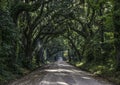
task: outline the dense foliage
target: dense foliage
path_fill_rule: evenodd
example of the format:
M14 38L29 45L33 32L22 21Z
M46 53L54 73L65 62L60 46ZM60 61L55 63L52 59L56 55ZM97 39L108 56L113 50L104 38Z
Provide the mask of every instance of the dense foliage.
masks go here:
M26 73L31 70L43 65L51 61L55 60L60 53L65 53L61 56L64 56L66 60L73 64L75 64L80 67L98 75L102 75L105 77L109 78L109 80L116 81L120 83L119 79L120 77L120 28L119 30L120 24L120 0L0 0L0 81L1 83L18 77ZM115 75L112 74L114 71Z

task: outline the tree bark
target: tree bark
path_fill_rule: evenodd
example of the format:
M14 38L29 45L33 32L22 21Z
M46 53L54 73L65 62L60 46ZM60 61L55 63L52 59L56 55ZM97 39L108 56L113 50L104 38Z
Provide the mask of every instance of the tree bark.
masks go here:
M116 63L117 61L116 66L116 70L119 70L120 72L120 0L115 0L114 3L114 13L113 17L114 25L115 29L114 27L114 33L115 43L114 41L115 45L116 57Z
M79 51L73 42L72 39L68 38L72 46L75 50L79 58L79 61L81 61L82 57Z

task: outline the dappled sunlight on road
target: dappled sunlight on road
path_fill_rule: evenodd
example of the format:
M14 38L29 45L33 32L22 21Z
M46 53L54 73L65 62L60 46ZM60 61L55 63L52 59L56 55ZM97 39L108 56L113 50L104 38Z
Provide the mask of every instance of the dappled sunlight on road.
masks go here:
M64 82L58 82L60 81L56 82L44 81L43 81L38 85L70 85Z
M70 65L67 63L63 61L62 62L62 58L61 60L54 63L49 64L46 68L45 66L45 69L38 70L32 73L24 78L21 79L15 82L14 82L11 84L9 85L113 85L106 82L99 80L95 79L92 77L90 76L93 75L86 72L82 71L71 65Z
M64 69L49 69L44 71L51 72L68 72L72 73L75 72L70 70Z
M68 67L72 67L74 66L63 64L58 64L59 66Z
M82 77L80 78L87 79L92 79L89 77Z
M47 69L43 71L47 72L60 73L70 73L78 75L81 75L82 74L82 71L74 70L70 69L72 70L68 69ZM77 74L80 73L81 73L81 74Z

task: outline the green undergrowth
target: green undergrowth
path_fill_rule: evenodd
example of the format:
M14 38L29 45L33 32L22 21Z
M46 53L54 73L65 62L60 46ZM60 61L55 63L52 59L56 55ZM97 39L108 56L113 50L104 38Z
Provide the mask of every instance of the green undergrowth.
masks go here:
M29 73L31 71L25 68L22 68L22 67L18 69L13 69L15 70L11 69L13 70L7 69L3 69L3 70L0 74L0 85L5 85L9 83L11 81L19 78Z
M91 63L79 62L75 62L77 63L72 62L72 64L81 69L85 71L87 71L93 74L95 75L93 76L100 77L101 77L111 82L112 82L117 85L120 85L120 71L116 71L113 66L115 65L101 64Z
M14 81L26 75L27 75L32 72L40 68L43 69L41 68L45 66L44 65L48 64L47 63L45 64L40 64L39 66L34 64L32 64L30 68L28 68L18 65L13 66L15 67L7 67L7 68L4 66L0 66L3 68L1 69L0 70L0 85L8 85L9 83Z

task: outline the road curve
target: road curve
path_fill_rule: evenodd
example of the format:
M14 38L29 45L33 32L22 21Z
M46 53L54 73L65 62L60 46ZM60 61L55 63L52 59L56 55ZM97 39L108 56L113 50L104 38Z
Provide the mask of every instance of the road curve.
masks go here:
M52 64L48 65L47 65L45 69L41 70L42 69L39 69L26 76L25 77L18 80L8 85L114 85L101 80L95 79L92 77L91 78L91 74L88 73L83 71L79 70L73 66L70 65L63 61L59 61Z

